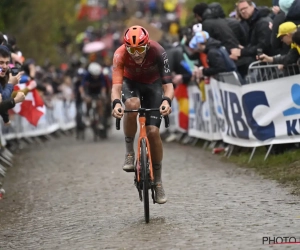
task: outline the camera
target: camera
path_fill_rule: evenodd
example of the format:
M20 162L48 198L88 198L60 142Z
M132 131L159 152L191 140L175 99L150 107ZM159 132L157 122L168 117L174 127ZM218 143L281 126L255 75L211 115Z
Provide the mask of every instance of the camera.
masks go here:
M259 48L257 48L257 56L259 56L263 54L263 49Z
M16 76L20 71L20 68L14 67L10 69L12 74L12 76Z

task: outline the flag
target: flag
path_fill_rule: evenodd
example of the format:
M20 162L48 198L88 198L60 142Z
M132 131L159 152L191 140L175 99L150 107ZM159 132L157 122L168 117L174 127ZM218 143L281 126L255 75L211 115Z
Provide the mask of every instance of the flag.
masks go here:
M40 95L38 91L35 89L33 89L26 95L25 100L21 103L16 104L16 105L13 109L14 113L19 115L25 118L28 122L34 126L37 126L38 122L43 115L45 114L46 110L43 100ZM18 84L14 86L14 91L18 91L23 89L27 87L29 85L30 81L25 84Z
M184 130L186 131L188 130L189 114L189 107L188 96L187 85L185 84L180 84L176 87L174 95L178 102L179 108L179 118L178 116L179 123L179 127Z

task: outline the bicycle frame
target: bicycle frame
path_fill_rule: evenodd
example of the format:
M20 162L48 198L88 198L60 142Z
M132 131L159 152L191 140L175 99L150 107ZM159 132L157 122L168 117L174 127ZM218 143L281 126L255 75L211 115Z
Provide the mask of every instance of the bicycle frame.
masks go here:
M137 155L137 166L138 170L140 170L140 166L139 164L141 159L140 158L140 146L142 139L145 139L147 148L148 150L147 154L149 161L150 167L149 165L150 179L152 183L154 180L153 170L152 165L152 161L150 149L150 144L147 136L146 121L146 114L147 112L160 111L159 107L155 109L150 109L140 108L136 110L124 110L124 113L131 113L135 112L139 114L139 118L140 131L138 141L137 150L138 148ZM165 122L165 127L168 128L169 126L169 118L168 116L164 116ZM120 120L122 119L116 119L116 129L120 131ZM137 180L139 183L140 179L140 171L137 171L138 175L137 176Z
M146 112L157 111L161 109L150 109L140 108L137 110L125 110L124 113L134 112L138 112L139 116L140 131L138 139L137 152L135 175L134 182L138 191L140 200L144 202L144 211L145 219L146 223L149 223L150 214L149 205L149 189L151 189L152 196L153 202L155 205L154 185L155 187L154 178L151 154L150 145L149 141L147 137L146 120ZM168 116L164 116L166 129L169 125L169 120ZM120 119L116 119L116 126L117 130L120 130ZM163 110L166 107L162 107ZM119 112L121 111L119 108Z
M147 151L147 156L149 160L149 168L150 178L151 182L154 182L153 170L152 165L152 160L151 155L150 144L147 135L146 122L146 118L145 113L140 113L139 116L140 133L139 134L137 149L138 149L137 153L137 157L138 161L137 162L137 180L139 183L140 179L140 163L141 161L140 146L142 139L145 139L146 143Z

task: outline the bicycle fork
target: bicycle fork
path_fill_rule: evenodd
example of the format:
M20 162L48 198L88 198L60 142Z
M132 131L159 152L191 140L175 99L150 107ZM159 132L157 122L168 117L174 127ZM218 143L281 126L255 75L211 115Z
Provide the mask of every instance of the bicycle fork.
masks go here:
M142 196L143 184L143 180L141 180L141 173L142 169L141 168L140 160L141 159L137 158L135 164L135 171L134 184L138 190L140 201L143 201ZM152 166L151 156L149 151L147 149L147 156L148 160L147 165L147 173L150 178L149 177L150 182L151 194L153 202L154 205L156 203L155 198L155 193L154 186L155 188L154 178L153 167L152 170L152 175L150 168L151 170L150 163ZM147 147L149 145L148 143Z

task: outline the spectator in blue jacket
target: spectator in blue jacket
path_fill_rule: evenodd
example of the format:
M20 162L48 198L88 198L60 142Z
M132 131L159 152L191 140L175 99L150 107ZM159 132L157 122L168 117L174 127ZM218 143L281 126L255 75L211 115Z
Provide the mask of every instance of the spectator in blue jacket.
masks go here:
M10 53L9 49L5 46L4 45L0 45L0 95L1 93L3 101L11 99L12 92L13 92L14 85L18 84L22 75L22 72L18 73L15 77L11 75L9 66L10 60ZM3 119L4 123L8 125L9 123L9 117L7 112L3 113L0 113Z

